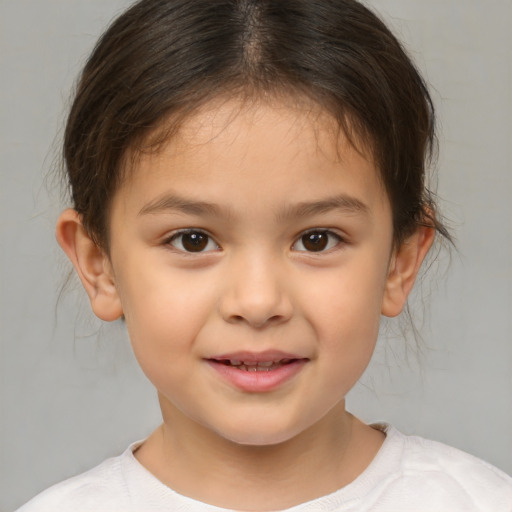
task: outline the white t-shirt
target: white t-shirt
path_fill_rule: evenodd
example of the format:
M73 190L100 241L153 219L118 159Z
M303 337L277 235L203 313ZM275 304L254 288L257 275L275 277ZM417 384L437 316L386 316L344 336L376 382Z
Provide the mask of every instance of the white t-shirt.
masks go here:
M512 512L512 478L489 464L458 450L439 443L412 436L405 436L391 426L380 426L387 436L380 450L368 468L353 482L333 493L288 509L289 512ZM134 456L133 451L139 444L134 442L122 455L107 460L92 470L51 487L20 508L17 512L176 512L227 512L227 510L203 503L177 493L162 483L140 464Z

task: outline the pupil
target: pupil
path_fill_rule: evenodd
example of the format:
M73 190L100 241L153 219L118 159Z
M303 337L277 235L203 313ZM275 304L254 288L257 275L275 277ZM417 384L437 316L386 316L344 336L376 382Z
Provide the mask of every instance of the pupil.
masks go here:
M187 251L192 252L199 252L203 250L206 246L208 242L208 237L201 233L188 233L183 235L182 242L183 246Z
M302 238L302 242L305 248L309 251L317 252L325 249L328 242L328 238L326 234L321 232L314 232L306 234Z

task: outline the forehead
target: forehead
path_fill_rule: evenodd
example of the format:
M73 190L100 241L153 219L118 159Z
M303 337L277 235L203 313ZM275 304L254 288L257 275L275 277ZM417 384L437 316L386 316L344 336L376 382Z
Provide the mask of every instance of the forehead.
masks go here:
M228 134L241 129L246 130L259 121L269 121L274 123L272 132L284 128L289 131L294 128L300 131L307 125L310 140L316 139L317 149L329 147L331 155L342 155L337 149L350 144L367 159L374 159L373 140L364 133L365 129L360 127L360 123L352 121L346 112L340 112L341 120L332 115L330 110L303 93L291 94L285 92L273 91L268 93L260 92L253 93L243 90L232 95L216 96L190 109L185 108L161 119L154 128L138 137L130 149L122 167L128 173L133 167L131 163L142 157L158 155L163 148L167 152L171 146L177 149L195 145L202 145L213 141L223 134ZM236 122L235 130L230 130L231 125Z
M138 152L132 160L122 187L140 196L141 200L150 200L143 195L155 194L155 188L148 185L157 182L162 189L171 189L186 185L194 195L207 190L210 195L216 190L246 183L260 199L263 194L270 195L271 189L290 188L290 182L294 183L293 189L288 191L291 200L298 189L308 188L312 195L325 193L325 188L342 176L345 184L364 194L372 189L371 199L386 202L378 173L372 159L352 143L341 129L338 122L316 103L304 99L286 98L250 100L219 99L206 104L184 119L171 137L161 137L165 133L170 133L171 124L163 126L148 139L147 150ZM154 140L164 140L159 144L154 144Z

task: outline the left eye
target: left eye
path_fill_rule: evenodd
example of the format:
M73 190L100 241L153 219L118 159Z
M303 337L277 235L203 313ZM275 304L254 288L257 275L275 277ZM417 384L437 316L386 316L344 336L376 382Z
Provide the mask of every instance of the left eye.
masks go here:
M168 243L180 251L191 253L197 253L217 250L220 248L209 235L201 231L195 231L191 230L177 233L171 237Z
M328 230L313 230L305 233L296 241L292 247L292 250L310 252L321 252L326 251L337 246L342 240L340 236Z

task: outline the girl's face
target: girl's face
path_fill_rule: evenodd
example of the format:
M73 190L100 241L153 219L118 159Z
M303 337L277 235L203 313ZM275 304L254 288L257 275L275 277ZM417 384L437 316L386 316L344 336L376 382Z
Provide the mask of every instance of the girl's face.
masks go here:
M300 110L283 104L242 107L234 101L210 106L193 116L160 152L142 155L114 198L111 213L111 271L135 353L144 372L158 390L163 407L175 422L192 423L237 443L266 445L290 439L317 423L338 406L366 368L375 346L381 312L395 315L388 290L394 263L391 207L373 164L337 135L333 122L322 112Z

